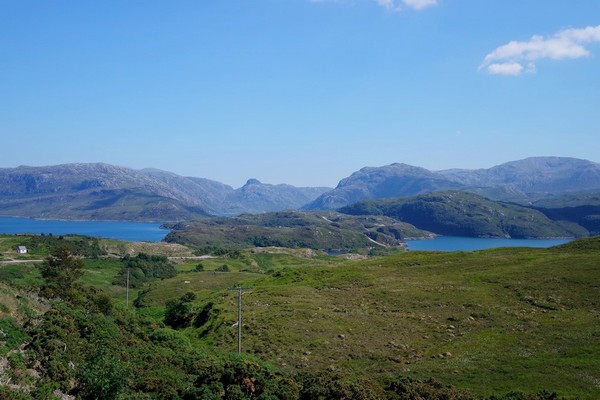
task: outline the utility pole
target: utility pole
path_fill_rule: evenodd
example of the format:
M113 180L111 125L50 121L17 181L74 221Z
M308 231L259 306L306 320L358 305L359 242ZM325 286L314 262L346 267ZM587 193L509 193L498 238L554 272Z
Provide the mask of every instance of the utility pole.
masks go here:
M127 271L126 280L126 308L128 308L129 304L129 278L130 270L128 267Z
M241 299L243 290L250 290L253 288L245 287L247 288L241 287L231 287L233 288L228 288L228 290L235 290L239 293L237 293L238 299L238 319L237 323L238 327L238 353L241 353L242 333L242 301Z

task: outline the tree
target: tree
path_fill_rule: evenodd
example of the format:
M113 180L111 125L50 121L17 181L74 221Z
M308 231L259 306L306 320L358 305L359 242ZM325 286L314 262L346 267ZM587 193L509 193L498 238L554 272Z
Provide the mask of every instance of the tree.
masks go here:
M49 287L58 295L65 294L74 287L75 283L83 274L83 262L82 258L74 256L67 248L60 248L51 252L45 259L40 268L41 274L46 281Z
M196 298L196 295L192 292L187 292L178 299L168 300L165 305L165 312L164 323L174 328L182 328L190 325L194 317L194 307L192 303Z
M229 272L230 270L227 264L223 264L222 266L216 268L216 271L221 272Z

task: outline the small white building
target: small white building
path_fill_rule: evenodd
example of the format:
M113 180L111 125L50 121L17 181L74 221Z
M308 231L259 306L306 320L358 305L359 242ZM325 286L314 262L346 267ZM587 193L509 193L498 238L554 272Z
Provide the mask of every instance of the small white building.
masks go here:
M25 254L27 253L27 249L26 246L18 246L17 249L17 253L20 254Z

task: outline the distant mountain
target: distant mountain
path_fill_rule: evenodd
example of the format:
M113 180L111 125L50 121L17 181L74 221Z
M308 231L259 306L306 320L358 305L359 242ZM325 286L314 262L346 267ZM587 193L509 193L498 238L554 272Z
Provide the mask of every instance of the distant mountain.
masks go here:
M552 220L542 212L529 207L493 201L471 193L449 191L403 198L387 199L370 199L341 208L340 212L352 215L367 215L386 216L414 225L415 227L443 235L477 237L538 238L573 237L586 236L590 233L583 227L572 222Z
M221 214L261 213L286 209L297 209L331 189L322 187L310 187L300 188L285 184L276 185L264 184L255 179L249 179L244 186L228 194L225 198L225 205L221 210Z
M335 209L364 199L373 198L400 197L445 190L463 188L462 184L450 180L441 175L422 168L396 163L382 167L366 167L354 173L349 177L341 180L335 189L325 193L303 208L308 210L325 209Z
M250 179L243 187L236 189L222 183L203 178L181 176L170 172L153 169L137 170L100 163L90 164L70 164L42 167L22 167L0 169L0 215L42 218L151 221L181 221L208 215L236 215L244 213L259 213L303 208L307 210L335 209L366 199L377 198L404 197L449 190L457 190L477 194L490 199L530 204L548 198L558 199L562 195L600 190L600 164L584 160L554 157L539 157L506 163L489 169L470 170L458 169L435 172L422 168L399 163L381 167L366 167L341 180L335 189L316 187L300 188L285 184L273 185ZM595 213L591 210L586 224L592 231L596 230ZM539 208L560 208L560 206L546 207L538 203ZM565 211L561 215L571 215Z
M522 193L531 198L540 198L561 193L586 191L600 188L600 164L585 160L562 157L533 157L522 160L510 162L487 169L471 170L458 169L442 171L438 171L438 173L451 180L467 187L477 187L486 188L503 187L518 193Z
M251 212L263 212L297 208L331 188L298 188L288 185L267 185L251 179L243 188L235 190L230 186L204 178L184 177L170 172L153 169L138 170L99 163L89 164L70 164L42 167L23 166L16 168L0 169L0 215L45 218L95 220L168 221L186 220L209 215L232 214Z
M600 190L600 164L589 161L571 158L549 157L537 157L511 162L487 169L468 170L464 169L455 169L436 172L403 164L394 164L382 167L364 168L339 182L338 186L333 190L325 193L302 208L309 210L320 209L336 209L364 199L394 197L402 197L447 190L458 190L474 193L491 199L527 203L535 201L549 196L581 191Z
M215 181L203 178L185 177L166 171L155 169L143 169L138 172L151 179L159 185L163 185L171 189L175 198L188 204L194 204L199 203L208 213L213 214L221 213L223 205L226 199L234 190L231 186Z
M0 169L0 215L9 215L42 218L109 220L130 220L157 221L186 219L207 215L203 201L177 186L170 186L160 179L132 169L98 163L96 164L72 164L42 167L20 167L12 169Z

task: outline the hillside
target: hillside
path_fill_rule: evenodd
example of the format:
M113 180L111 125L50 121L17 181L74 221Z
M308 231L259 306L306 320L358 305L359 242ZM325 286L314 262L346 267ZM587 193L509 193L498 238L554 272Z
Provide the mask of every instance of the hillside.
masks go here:
M597 250L598 237L574 248L575 244L559 249L506 249L467 253L436 254L410 253L327 267L288 267L268 277L244 278L242 284L253 288L244 295L244 347L247 352L284 366L287 371L307 371L324 369L382 379L396 372L414 379L425 380L430 377L483 396L510 392L555 391L560 394L590 399L600 396L597 385L600 349L597 337L597 290L600 274L597 251L582 251L589 246ZM224 292L211 293L207 285L207 275L189 273L180 278L190 280L190 287L198 290L199 304L213 303L209 319L201 329L203 340L222 349L235 348L235 337L229 326L235 321L235 297ZM167 293L179 290L174 283L165 283L164 287L156 287L144 296L149 308L158 305ZM273 256L262 261L271 265L284 262L285 258Z
M528 204L545 199L559 199L563 196L600 190L600 164L584 160L554 157L539 157L511 162L487 169L473 170L455 169L435 172L422 168L398 163L381 167L366 167L341 180L335 189L320 187L297 187L285 184L266 184L250 178L245 185L236 189L224 184L204 178L180 176L170 172L153 169L137 170L105 164L70 164L42 167L0 168L0 215L39 218L60 219L153 221L168 222L189 220L208 215L236 215L246 213L260 213L294 209L315 210L336 209L363 200L374 198L404 197L449 190L458 190L477 194L491 199ZM585 222L588 230L596 232L596 222ZM554 204L551 208L568 207Z
M237 189L221 183L204 178L183 177L169 172L153 169L144 169L139 172L158 180L167 186L177 189L186 196L184 200L188 203L201 200L208 212L214 215L235 215L245 213L258 213L291 209L296 209L309 202L330 189L325 187L297 187L285 184L275 185L262 183L256 179L249 179L245 185Z
M402 247L405 238L428 237L430 233L416 228L412 225L385 217L356 217L333 212L315 212L283 211L256 215L245 214L237 217L217 218L205 218L193 221L183 222L170 226L171 231L165 239L166 241L193 245L199 247L215 247L238 248L271 246L333 251L363 251L370 248Z
M325 193L312 202L303 208L309 210L322 209L336 209L364 199L373 198L399 197L451 189L457 189L463 186L440 175L422 168L398 163L377 168L367 167L354 173L349 177L341 180L335 189Z
M600 351L597 328L597 289L600 284L599 237L577 240L552 249L509 249L448 253L411 252L360 260L302 254L282 248L242 251L237 258L178 258L176 277L156 279L144 287L130 291L135 308L124 308L125 290L117 278L130 258L85 258L81 281L63 298L46 299L39 271L30 262L0 267L0 327L5 336L0 342L0 398L30 399L69 395L81 398L136 398L245 399L255 398L293 400L358 398L368 400L411 399L511 400L596 399L600 394L597 382L600 377ZM236 344L237 297L231 286L243 286L243 355L234 355ZM15 241L24 239L5 235L0 238L0 254L10 254ZM36 248L31 257L41 257L58 238L33 237L29 240L51 240ZM96 246L86 238L67 237L70 243ZM219 272L226 262L229 272Z
M164 221L178 221L191 219L212 214L271 211L298 207L316 197L329 188L298 188L288 185L268 185L257 182L236 190L229 186L209 179L184 177L169 172L153 169L138 170L98 163L94 164L71 164L43 167L21 167L9 169L0 169L0 215L43 218L98 220Z
M255 179L249 179L244 186L229 193L226 197L221 207L219 214L225 214L236 215L244 213L258 213L276 211L287 209L298 209L309 202L331 189L322 187L309 187L301 188L290 185L284 184L277 185L265 184Z
M207 215L204 205L200 199L176 186L169 186L164 181L131 169L104 164L69 164L46 167L22 167L0 170L0 214L8 216L24 216L38 218L153 221L176 220Z
M533 157L522 160L505 163L488 169L474 170L455 170L439 171L439 173L449 179L467 186L476 187L490 187L505 186L513 188L527 195L542 196L542 195L582 191L600 188L600 164L585 160L563 157Z
M600 193L596 192L585 192L553 197L538 201L531 206L554 220L571 221L585 228L593 235L600 234Z
M541 212L531 208L518 205L492 201L474 194L454 191L449 191L395 199L381 199L367 200L341 208L340 212L352 215L384 215L413 225L419 228L443 235L454 236L485 237L535 238L566 237L588 236L589 231L583 227L572 223L553 221Z
M373 168L364 168L339 182L335 189L322 195L304 207L306 209L336 209L363 200L373 198L402 197L447 190L457 190L474 193L495 200L517 202L525 204L548 197L562 194L600 189L600 164L585 160L560 157L536 157L510 162L487 169L470 170L462 169L454 169L435 172L403 164L396 164Z

